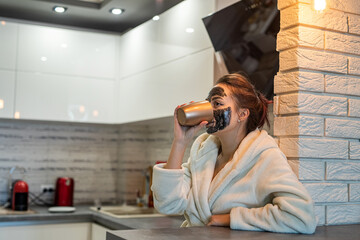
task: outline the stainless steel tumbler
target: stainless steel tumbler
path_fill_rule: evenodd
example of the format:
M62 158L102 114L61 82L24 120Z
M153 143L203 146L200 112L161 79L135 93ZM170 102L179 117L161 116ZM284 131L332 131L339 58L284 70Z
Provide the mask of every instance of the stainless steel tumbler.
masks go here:
M197 125L203 121L206 121L211 122L213 119L213 109L210 102L206 101L202 101L200 102L196 102L183 106L177 110L177 118L181 126L193 126Z

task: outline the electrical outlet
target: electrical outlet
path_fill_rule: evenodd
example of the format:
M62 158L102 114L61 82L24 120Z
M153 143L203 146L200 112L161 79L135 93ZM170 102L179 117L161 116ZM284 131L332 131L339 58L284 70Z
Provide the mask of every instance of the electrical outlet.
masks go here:
M42 184L41 187L41 192L45 193L49 193L54 192L54 185L52 184Z

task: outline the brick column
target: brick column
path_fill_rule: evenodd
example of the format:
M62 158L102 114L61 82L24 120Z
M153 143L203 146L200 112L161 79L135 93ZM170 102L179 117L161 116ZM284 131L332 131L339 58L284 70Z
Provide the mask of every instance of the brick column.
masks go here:
M280 70L275 78L274 121L274 135L278 138L279 146L288 158L290 164L311 195L316 204L316 213L319 218L319 225L360 223L360 0L327 0L327 9L321 12L317 12L313 9L311 0L277 0L281 15L281 29L278 35L277 49L280 53Z

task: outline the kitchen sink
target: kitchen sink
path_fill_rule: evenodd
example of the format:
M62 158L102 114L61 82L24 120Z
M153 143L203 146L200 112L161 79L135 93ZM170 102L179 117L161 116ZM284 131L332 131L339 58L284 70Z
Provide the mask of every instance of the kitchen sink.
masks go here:
M134 206L125 205L121 205L119 206L102 206L99 211L96 207L90 207L91 210L109 215L115 217L119 218L123 218L146 217L161 217L166 215L164 215L159 213L153 208L146 208Z

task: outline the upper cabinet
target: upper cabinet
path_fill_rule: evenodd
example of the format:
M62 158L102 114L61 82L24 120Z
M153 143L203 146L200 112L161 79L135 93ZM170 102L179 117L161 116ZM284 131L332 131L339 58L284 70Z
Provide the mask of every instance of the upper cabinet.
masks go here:
M98 33L21 23L11 23L0 20L0 118L15 118L37 120L107 123L123 123L160 117L171 116L176 105L192 100L203 100L213 83L213 49L202 20L202 18L215 11L215 0L188 0L180 3L161 15L158 21L150 20L122 35Z
M202 20L202 18L214 12L215 6L215 0L188 0L182 2L160 15L159 20L155 21L151 20L135 28L123 35L119 39L119 62L118 66L120 78L126 77L180 58L208 48L212 48L211 43Z
M16 88L6 93L8 99L11 92L15 104L11 110L15 118L37 120L66 121L100 123L114 123L114 92L116 53L116 40L118 36L109 34L104 34L25 24L17 24L14 45L17 41L17 54L8 54L16 57L16 74L12 80ZM5 89L0 91L0 98L5 94ZM5 82L5 78L0 78L0 85ZM10 89L11 85L7 84L6 88ZM8 84L11 79L8 75ZM7 117L11 112L6 112Z
M17 45L16 46L17 40L18 24L14 23L10 23L5 21L0 21L0 78L0 118L12 118L14 113L14 103L15 81L15 76Z
M172 116L176 106L190 101L204 100L213 84L213 65L214 51L203 23L202 18L212 13L215 7L215 0L188 0L180 3L160 16L159 21L148 21L120 37L119 42L119 76L116 87L116 105L117 115L116 122L121 123L137 121L168 116Z
M13 70L15 69L17 52L16 50L17 46L18 28L18 24L5 21L4 21L0 19L0 43L1 41L0 48L0 69Z
M80 76L115 79L116 45L116 36L114 35L87 32L33 25L19 24L18 61L18 70L22 71L37 72L66 75Z
M118 81L116 87L117 109L118 113L117 118L117 123L123 123L172 116L175 108L178 105L192 101L200 101L205 100L212 86L213 74L213 49L208 49L200 52L160 66Z
M3 70L0 69L0 118L12 118L14 114L14 102L15 82L15 71Z
M113 123L114 113L113 81L108 80L69 76L39 73L19 72L17 73L16 104L15 110L17 117L24 119L41 120L64 121L103 123Z

